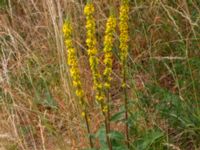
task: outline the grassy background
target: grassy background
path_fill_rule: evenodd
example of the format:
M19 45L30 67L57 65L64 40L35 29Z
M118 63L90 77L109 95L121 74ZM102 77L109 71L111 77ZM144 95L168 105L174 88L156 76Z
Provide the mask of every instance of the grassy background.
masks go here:
M8 0L0 0L0 122L0 149L18 150L51 150L82 149L88 147L84 124L79 114L78 103L74 94L66 64L66 51L63 44L63 39L61 30L63 19L68 15L72 16L75 30L74 34L76 47L79 51L79 59L81 66L84 85L92 118L91 122L93 132L97 132L102 120L98 105L93 100L93 91L91 88L91 74L89 68L85 41L85 19L83 15L83 9L86 1L80 0L73 1L71 0L44 0L40 1L34 0L22 0L18 1ZM130 0L130 36L129 67L129 76L128 80L129 84L130 117L129 121L132 149L143 150L196 150L200 149L200 77L200 2L197 0L154 0L150 1L140 0ZM122 131L121 114L116 112L123 109L121 106L122 101L120 83L121 78L118 57L118 35L116 32L116 44L114 49L113 86L111 92L113 104L115 106L112 110L113 114L113 125L117 130ZM97 26L97 36L99 41L100 57L102 59L103 36L106 20L111 5L115 7L118 14L119 1L115 0L115 4L111 4L107 1L99 1L95 1Z

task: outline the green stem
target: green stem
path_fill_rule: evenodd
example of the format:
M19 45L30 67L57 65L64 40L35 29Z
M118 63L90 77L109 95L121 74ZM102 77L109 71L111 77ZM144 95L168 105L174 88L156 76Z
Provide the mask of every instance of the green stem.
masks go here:
M126 122L125 127L125 131L126 137L127 147L130 148L129 141L129 135L128 120L128 101L127 88L126 73L127 69L126 71L127 67L126 69L126 63L124 63L123 67L124 65L123 72L123 84L125 84L125 86L123 86L124 98L125 112L125 120Z
M85 104L85 102L83 98L81 98L81 102L83 109L84 113L84 117L86 125L87 130L89 137L89 141L91 149L92 148L94 147L92 140L90 127L89 122L88 114L84 104Z
M101 106L102 112L104 116L104 120L106 132L106 138L109 149L110 150L112 150L112 143L111 143L108 133L109 135L109 126L108 121L109 123L107 113L105 113L103 109L104 109L104 104L105 103L101 102Z
M90 128L88 119L88 115L86 111L85 112L85 120L87 128L87 133L88 131L89 137L90 147L93 148L94 146L92 140Z
M110 98L109 91L106 92L107 100L107 105L108 109L107 113L108 123L108 127L109 133L111 129L110 128Z

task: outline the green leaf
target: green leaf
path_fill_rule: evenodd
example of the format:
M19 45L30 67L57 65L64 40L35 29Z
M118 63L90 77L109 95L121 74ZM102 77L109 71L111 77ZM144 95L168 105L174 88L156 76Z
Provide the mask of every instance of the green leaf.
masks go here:
M111 118L110 122L111 121L112 122L116 122L122 120L124 116L124 111L122 111L115 113Z
M107 150L108 146L107 147L106 136L106 131L104 126L103 126L100 128L99 129L97 132L95 137L98 138L99 141L101 146L101 150Z
M47 90L45 94L44 105L48 106L46 107L57 108L57 103L52 96L49 90Z
M123 141L124 139L124 135L121 133L117 131L111 131L113 132L109 133L109 136L111 140Z
M111 140L112 144L114 150L128 150L126 144L125 143L125 139L124 135L120 132L116 131L112 131L113 132L109 133L109 136Z
M159 140L160 139L164 136L163 132L156 130L158 131L150 131L146 133L146 134L142 136L140 140L136 141L135 142L133 145L136 145L136 149L139 150L148 150L152 145L157 143Z

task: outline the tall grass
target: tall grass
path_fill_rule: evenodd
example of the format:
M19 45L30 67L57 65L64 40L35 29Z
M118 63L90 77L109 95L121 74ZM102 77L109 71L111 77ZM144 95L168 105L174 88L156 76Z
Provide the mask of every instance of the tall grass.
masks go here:
M60 1L48 0L39 1L33 0L23 0L19 1L3 0L0 4L0 119L0 148L25 150L34 149L54 149L84 149L89 147L88 136L93 137L95 148L107 148L105 129L103 125L104 119L98 106L94 100L94 91L91 85L93 84L88 60L87 47L85 41L86 35L84 9L86 2L82 0L72 1L58 0ZM113 66L110 93L110 131L109 136L113 149L127 149L124 125L128 124L129 139L130 149L146 150L150 149L161 150L169 149L184 150L192 149L196 150L200 148L200 137L199 124L200 112L199 108L200 74L200 2L196 0L186 1L187 0L167 1L156 0L152 1L134 0L130 2L129 21L129 51L127 63L127 74L128 120L124 119L125 108L123 102L123 90L119 82L122 82L119 51L119 37L120 33L118 29L115 35L115 43L112 50L113 54ZM88 135L84 121L80 115L81 111L73 89L72 82L66 62L66 50L64 46L62 30L63 21L67 16L71 16L74 29L74 45L78 52L78 61L80 65L80 71L88 106L92 135ZM119 17L120 1L96 1L94 4L96 12L94 16L96 23L97 48L99 49L99 69L102 73L105 66L103 62L104 57L103 48L104 33L111 6Z

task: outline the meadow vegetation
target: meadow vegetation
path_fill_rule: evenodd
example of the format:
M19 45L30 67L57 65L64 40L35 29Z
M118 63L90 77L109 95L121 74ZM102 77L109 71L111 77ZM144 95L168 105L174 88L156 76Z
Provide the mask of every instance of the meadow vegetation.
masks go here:
M5 150L89 150L97 149L106 150L200 150L200 145L200 11L200 0L89 0L0 0L0 149Z

